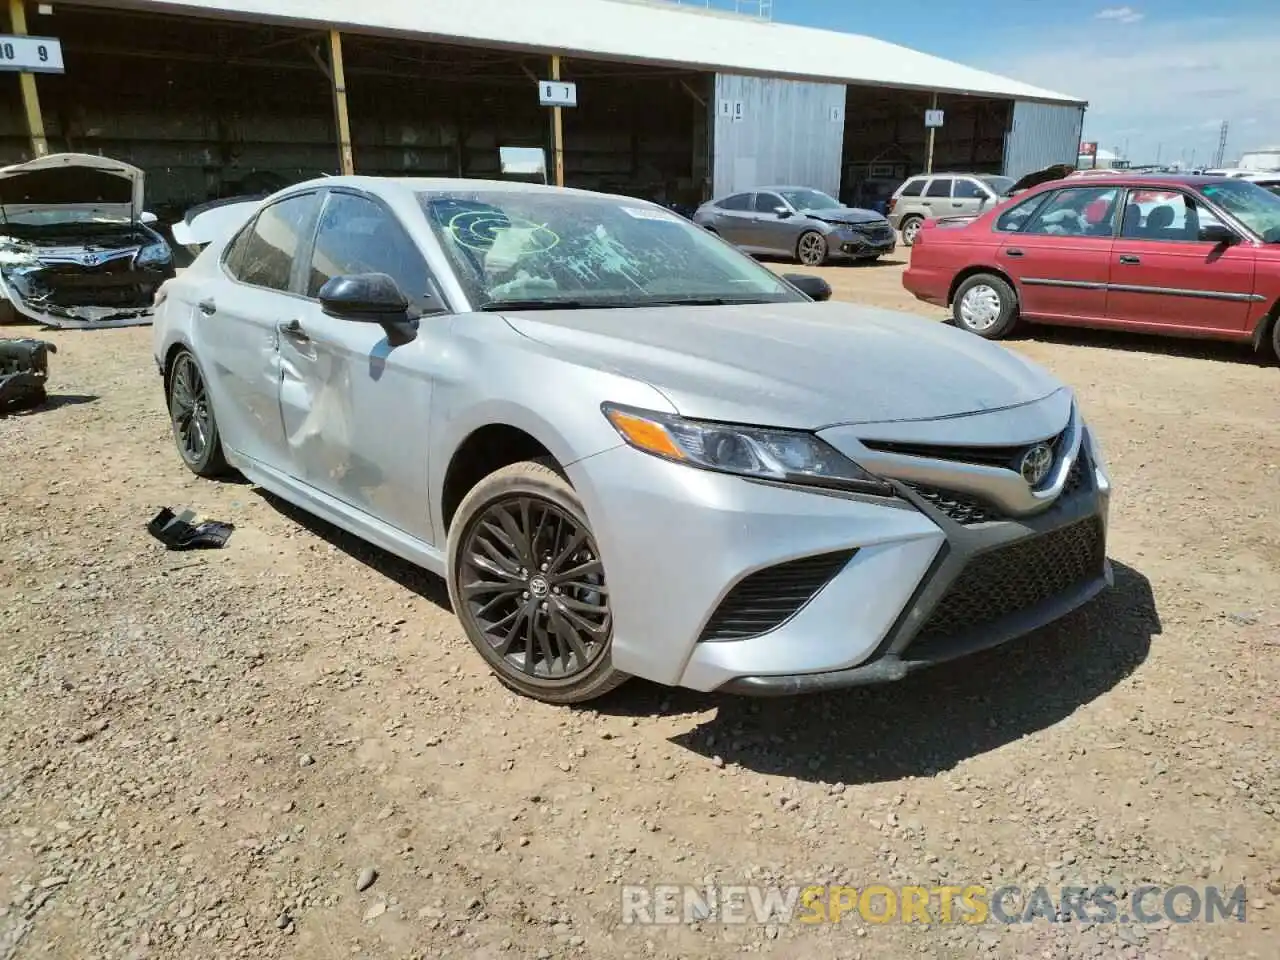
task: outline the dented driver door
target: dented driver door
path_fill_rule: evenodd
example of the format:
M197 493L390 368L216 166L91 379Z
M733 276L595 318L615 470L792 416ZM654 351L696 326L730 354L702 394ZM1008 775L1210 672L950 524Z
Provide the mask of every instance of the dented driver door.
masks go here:
M425 321L417 340L393 348L381 326L324 315L316 296L321 286L333 276L383 271L395 278L411 301L429 282L424 260L391 213L369 196L332 190L325 202L315 238L305 298L279 328L280 410L296 478L359 511L427 543L434 543L427 490L427 432L432 391L433 343L427 329L449 320L438 316Z

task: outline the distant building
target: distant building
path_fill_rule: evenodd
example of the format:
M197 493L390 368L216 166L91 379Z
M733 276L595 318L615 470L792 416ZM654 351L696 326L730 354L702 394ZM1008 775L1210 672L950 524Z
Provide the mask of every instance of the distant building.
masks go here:
M1128 160L1120 157L1112 151L1100 147L1096 148L1096 156L1082 153L1078 156L1077 169L1106 168L1126 168L1130 165Z
M1254 171L1269 171L1280 170L1280 146L1272 146L1244 153L1239 161L1238 168L1243 170Z

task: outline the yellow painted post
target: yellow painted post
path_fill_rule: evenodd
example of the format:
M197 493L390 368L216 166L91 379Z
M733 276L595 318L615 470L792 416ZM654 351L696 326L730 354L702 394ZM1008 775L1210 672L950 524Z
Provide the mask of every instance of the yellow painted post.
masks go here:
M28 72L21 72L19 78L22 98L34 157L41 157L49 154L49 149L39 99L35 76ZM10 0L9 5L11 25L14 35L27 36L24 0Z
M338 29L330 29L329 34L330 76L333 93L338 141L341 175L354 175L354 163L345 84L341 34Z
M552 121L553 127L553 147L555 182L558 187L563 187L565 183L564 171L563 128L562 108L556 105L553 109ZM557 81L561 80L561 59L559 55L554 55L551 60L551 66L552 80Z

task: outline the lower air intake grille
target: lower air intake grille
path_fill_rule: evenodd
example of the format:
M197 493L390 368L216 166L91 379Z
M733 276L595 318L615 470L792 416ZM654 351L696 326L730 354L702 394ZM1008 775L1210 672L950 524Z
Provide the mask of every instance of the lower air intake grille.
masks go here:
M848 550L809 557L773 566L748 575L734 586L716 610L700 636L700 642L741 640L763 634L780 626L792 617L841 571L857 551Z
M967 565L944 595L913 642L917 644L946 639L1014 613L1035 607L1101 574L1104 566L1104 539L1100 521L1094 516L1049 533L1022 540L977 556Z
M969 525L1003 519L1003 515L995 508L966 495L915 484L907 484L919 495L933 506L958 523Z

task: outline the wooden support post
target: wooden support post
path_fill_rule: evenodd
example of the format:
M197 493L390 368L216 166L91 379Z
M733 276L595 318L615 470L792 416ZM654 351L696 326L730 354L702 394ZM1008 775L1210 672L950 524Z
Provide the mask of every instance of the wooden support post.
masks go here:
M331 29L329 33L330 77L333 94L341 174L349 176L355 174L345 82L341 34L338 29Z
M552 108L552 136L555 184L559 187L565 186L564 165L562 107L557 106ZM557 81L561 80L561 59L559 55L554 55L551 60L551 68L552 80Z
M39 99L35 76L27 71L19 74L20 86L31 144L32 152L34 158L46 156L49 150ZM16 35L23 36L27 34L24 0L10 0L9 7L12 32Z
M927 149L926 174L932 173L936 128L931 126L928 130L927 136L928 142ZM932 95L931 106L932 111L937 109L937 96L936 92Z

